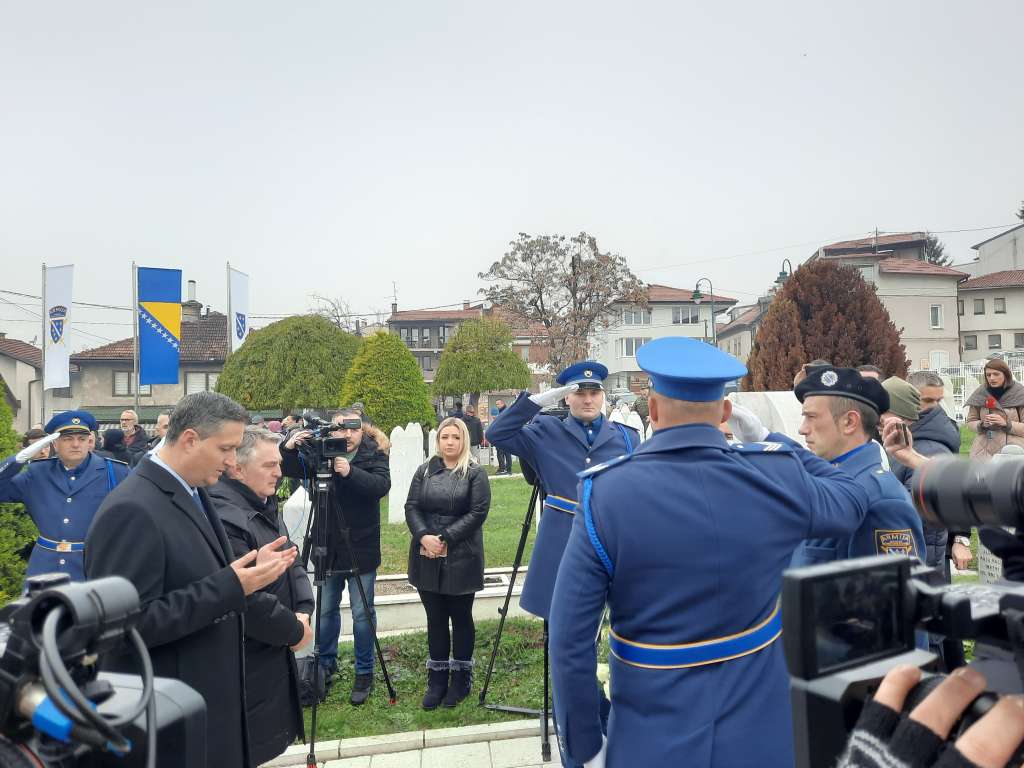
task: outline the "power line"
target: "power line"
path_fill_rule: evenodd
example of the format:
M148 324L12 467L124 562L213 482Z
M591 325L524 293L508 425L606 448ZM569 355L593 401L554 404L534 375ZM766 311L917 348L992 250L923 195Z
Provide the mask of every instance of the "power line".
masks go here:
M34 317L38 323L43 317L38 313L23 307L0 296L0 302L13 306L17 309ZM112 342L113 340L103 336L89 332L76 329L72 326L69 330L73 333L107 342Z

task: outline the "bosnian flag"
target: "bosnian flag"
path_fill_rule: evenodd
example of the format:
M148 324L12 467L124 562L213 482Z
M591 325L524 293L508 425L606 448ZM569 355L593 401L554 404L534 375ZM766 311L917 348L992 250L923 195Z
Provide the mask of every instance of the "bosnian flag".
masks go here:
M139 383L143 385L179 383L179 350L181 335L181 270L139 267L137 271L138 279L138 295Z

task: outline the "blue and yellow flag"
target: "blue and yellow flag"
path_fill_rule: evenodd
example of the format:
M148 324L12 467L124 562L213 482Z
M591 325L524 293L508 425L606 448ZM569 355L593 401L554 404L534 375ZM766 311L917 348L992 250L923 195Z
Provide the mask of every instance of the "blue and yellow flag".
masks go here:
M179 348L181 336L181 270L139 267L137 271L138 291L140 384L172 384L179 382Z

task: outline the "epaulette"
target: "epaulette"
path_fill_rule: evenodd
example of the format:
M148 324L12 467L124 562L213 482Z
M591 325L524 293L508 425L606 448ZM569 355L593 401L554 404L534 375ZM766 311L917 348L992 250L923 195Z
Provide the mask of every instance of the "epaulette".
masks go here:
M792 453L792 448L788 444L780 442L749 442L747 443L735 443L730 447L742 453Z
M602 463L586 469L576 474L581 478L591 477L609 468L620 464L631 459L631 454L623 454L619 456Z

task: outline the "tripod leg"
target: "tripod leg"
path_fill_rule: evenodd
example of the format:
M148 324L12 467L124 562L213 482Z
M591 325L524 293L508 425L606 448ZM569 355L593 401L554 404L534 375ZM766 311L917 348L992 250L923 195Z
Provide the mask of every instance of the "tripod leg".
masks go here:
M319 582L316 586L316 595L314 617L313 646L312 650L313 666L313 691L314 695L311 710L310 737L310 748L307 757L307 768L314 768L318 765L315 753L319 680L321 671L320 666L320 648L319 633L321 620L322 602L322 587Z
M375 621L371 617L371 612L365 590L362 583L354 554L351 548L351 540L346 536L349 546L351 561L354 567L352 573L359 592L365 614L371 625L375 649L389 696L390 703L395 704L397 700L397 694L393 686L386 664L377 633Z
M532 524L534 511L539 494L539 485L535 485L530 500L528 509L524 519L522 530L515 557L509 584L505 597L503 607L499 609L500 619L483 684L479 696L479 705L484 705L496 658L508 610Z
M551 747L548 731L549 709L549 642L548 621L544 619L543 626L544 677L542 714L541 719L541 738L542 760L548 763L551 759Z

